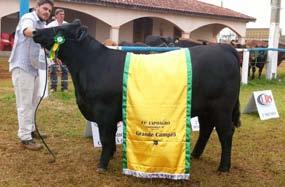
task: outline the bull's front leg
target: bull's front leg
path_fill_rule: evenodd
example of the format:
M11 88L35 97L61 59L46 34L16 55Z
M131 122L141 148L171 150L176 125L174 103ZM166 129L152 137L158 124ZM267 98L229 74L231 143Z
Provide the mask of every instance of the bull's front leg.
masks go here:
M113 120L112 122L104 123L101 122L101 123L98 122L100 138L102 146L102 150L98 167L97 171L99 172L103 172L106 171L110 160L113 156L115 152L116 148L115 140L116 128L116 124Z
M260 80L262 72L264 65L265 64L261 64L259 68L259 73L258 77Z
M251 78L252 80L255 79L256 66L253 66L252 69L252 74Z

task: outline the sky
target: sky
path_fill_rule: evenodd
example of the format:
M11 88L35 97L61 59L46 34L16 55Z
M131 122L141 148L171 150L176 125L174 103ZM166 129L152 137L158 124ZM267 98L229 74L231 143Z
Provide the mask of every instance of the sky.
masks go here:
M253 17L257 19L255 22L249 22L246 27L251 28L268 28L270 27L271 7L271 0L198 0L200 1L216 5L221 6L221 2L223 2L223 6L224 8L228 8L233 10ZM280 24L281 30L282 28L282 33L285 34L285 0L281 0Z

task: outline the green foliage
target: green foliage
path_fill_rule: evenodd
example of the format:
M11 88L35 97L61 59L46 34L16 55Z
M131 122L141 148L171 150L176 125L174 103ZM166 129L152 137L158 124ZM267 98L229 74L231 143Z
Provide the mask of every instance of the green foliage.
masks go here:
M0 96L0 101L4 102L8 102L11 103L15 102L15 95L13 94L14 95L10 94L4 94Z
M50 98L52 99L59 100L66 103L73 102L74 102L75 98L74 97L73 89L72 91L64 92L57 92L50 94Z

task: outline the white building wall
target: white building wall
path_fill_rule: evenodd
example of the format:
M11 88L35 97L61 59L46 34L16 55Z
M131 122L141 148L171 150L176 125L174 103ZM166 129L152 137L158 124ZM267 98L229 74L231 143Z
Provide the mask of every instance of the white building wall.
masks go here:
M198 40L204 40L214 42L216 41L214 40L212 34L210 30L206 28L203 28L196 31L193 31L190 36L191 39Z
M133 22L134 21L130 22L121 26L120 29L119 38L119 42L125 41L126 42L131 42L132 44L133 40Z
M16 31L15 30L15 29L18 23L18 19L14 16L9 16L11 17L6 17L2 18L2 31L0 32L5 32L10 34Z
M217 42L217 35L219 32L223 27L222 25L210 25L203 27L196 30L192 32L190 37L193 39L198 40L204 40L213 42Z
M196 30L206 25L213 24L220 24L225 25L230 28L237 32L240 36L245 37L246 27L247 21L243 21L238 19L230 19L215 17L202 17L185 15L165 13L153 12L145 11L137 9L135 10L131 10L120 8L100 6L90 5L92 4L75 3L56 1L55 3L56 7L63 7L66 9L74 10L74 12L78 11L82 12L78 18L82 19L84 25L84 21L94 21L91 17L96 18L107 24L100 24L100 26L105 25L105 27L97 27L97 32L100 32L95 34L98 40L104 40L106 38L105 33L110 34L110 31L106 32L106 28L111 26L114 28L125 27L124 24L131 22L137 18L146 17L152 17L161 18L169 22L166 24L162 24L165 31L163 31L163 35L168 35L172 36L173 32L171 28L174 24L178 27L185 33L192 33L193 37L200 38L202 33L206 33L206 30L202 29L200 33L196 33ZM19 0L11 0L7 1L1 0L0 3L0 18L5 16L19 11ZM89 31L92 36L95 32L93 25L86 24L90 27ZM213 38L209 38L211 34L207 33L207 35L203 37L213 42ZM30 0L30 6L34 8L36 0ZM126 39L131 39L124 34L121 35ZM154 28L154 34L158 32L157 28ZM75 13L74 17L78 17ZM158 27L157 24L153 26Z
M110 37L110 26L103 22L99 20L97 20L96 23L96 29L97 27L95 38L102 43L107 39L111 38Z
M174 30L174 25L171 23L165 20L158 18L153 18L153 35L161 35L162 33L162 36L173 36Z
M81 12L75 11L71 11L65 10L65 19L66 21L71 22L75 19L80 19L82 24L88 26L88 32L91 36L95 37L96 33L96 25L97 19L89 15L85 14Z

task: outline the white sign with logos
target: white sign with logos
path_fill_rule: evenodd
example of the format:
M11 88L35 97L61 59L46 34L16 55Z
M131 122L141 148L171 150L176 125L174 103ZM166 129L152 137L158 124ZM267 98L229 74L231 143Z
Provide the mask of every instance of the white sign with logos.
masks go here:
M279 116L274 100L273 95L271 90L265 90L261 91L254 91L250 98L250 99L244 111L244 113L249 113L253 112L258 111L259 116L261 120L265 120L273 118L279 118Z
M90 122L92 131L92 134L94 147L102 147L99 134L99 131L97 123L93 122ZM117 124L116 140L116 144L122 144L123 140L123 125L122 121L118 123Z
M192 131L199 131L200 130L200 126L198 118L198 116L191 118L190 122L191 122Z

